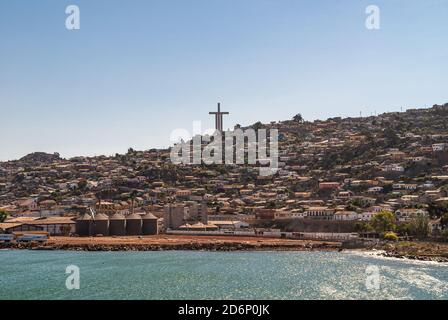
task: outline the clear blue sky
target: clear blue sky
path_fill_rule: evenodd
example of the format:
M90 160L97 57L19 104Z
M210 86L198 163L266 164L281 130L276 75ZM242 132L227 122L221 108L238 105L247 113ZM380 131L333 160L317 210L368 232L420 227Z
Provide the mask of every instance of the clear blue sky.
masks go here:
M221 101L225 110L232 113L225 118L225 128L238 123L245 125L258 121L285 120L300 112L308 120L338 116L353 116L390 111L448 102L448 0L157 0L106 0L42 0L36 1L0 0L0 160L14 159L33 151L60 152L62 156L111 154L125 152L129 146L138 149L168 146L171 130L178 128L192 129L192 121L201 119L206 127L214 126L213 118L207 112L216 109L216 102ZM65 7L70 4L79 5L81 13L81 30L69 31L65 28ZM381 30L370 31L365 28L365 7L375 3L381 10Z

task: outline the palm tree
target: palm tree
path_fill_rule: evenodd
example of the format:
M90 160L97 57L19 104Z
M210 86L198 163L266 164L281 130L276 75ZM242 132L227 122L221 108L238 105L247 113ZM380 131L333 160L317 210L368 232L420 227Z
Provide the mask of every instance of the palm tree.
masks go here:
M263 124L259 121L257 122L253 125L253 129L256 130L258 130L262 128Z
M95 195L98 200L98 213L100 213L101 203L102 196L101 192L97 192Z
M133 215L134 211L134 205L135 199L137 195L137 191L136 190L132 190L130 194L131 204L131 212Z

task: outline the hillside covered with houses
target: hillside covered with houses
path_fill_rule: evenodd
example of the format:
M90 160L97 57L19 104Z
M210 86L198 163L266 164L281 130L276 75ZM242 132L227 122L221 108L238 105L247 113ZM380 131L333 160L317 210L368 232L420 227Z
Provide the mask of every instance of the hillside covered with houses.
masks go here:
M273 176L261 176L257 167L248 165L175 165L170 162L170 150L155 149L140 151L129 149L127 153L109 156L61 158L59 154L33 153L18 160L0 163L0 209L4 217L0 229L23 225L52 226L54 234L72 233L74 220L92 207L107 215L152 212L159 220L163 231L167 208L174 205L189 208L199 203L206 204L208 220L202 222L212 221L221 228L278 228L286 231L375 233L394 230L400 236L447 238L448 219L448 103L425 109L409 109L405 112L385 113L377 116L306 121L299 115L290 120L265 124L255 123L252 128L279 129L279 171ZM174 228L197 224L186 216Z

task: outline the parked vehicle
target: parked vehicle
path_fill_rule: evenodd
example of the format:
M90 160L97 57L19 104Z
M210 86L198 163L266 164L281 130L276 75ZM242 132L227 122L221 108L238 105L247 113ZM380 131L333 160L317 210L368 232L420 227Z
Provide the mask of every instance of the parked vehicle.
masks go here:
M12 233L13 235L14 233L15 238L26 235L33 235L46 236L48 240L50 237L50 233L46 231L17 231Z
M14 240L15 236L12 234L0 234L0 241L6 242L10 242Z
M42 243L47 241L48 239L49 238L45 235L31 234L25 234L21 236L18 236L16 239L17 242L34 242L32 241L40 242Z

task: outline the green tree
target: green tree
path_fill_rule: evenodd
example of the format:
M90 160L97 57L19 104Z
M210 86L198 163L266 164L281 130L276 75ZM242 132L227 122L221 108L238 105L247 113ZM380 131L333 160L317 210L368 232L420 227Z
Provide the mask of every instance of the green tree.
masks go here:
M384 133L383 133L386 140L388 146L396 147L399 144L400 140L398 136L397 137L397 133L392 127L388 126L387 126L384 131Z
M371 224L374 230L379 233L383 233L391 231L395 231L396 227L396 221L395 217L393 213L388 211L383 211L374 215L372 219Z
M266 204L265 208L266 206L266 209L275 209L276 207L276 205L274 201L270 201Z
M442 231L442 238L446 241L448 241L448 229L446 229Z
M257 122L253 125L253 129L256 130L258 130L262 128L263 124L259 121Z
M445 196L448 196L448 185L445 185L441 187L441 191L443 192Z
M411 223L404 223L397 225L396 230L397 233L401 235L405 235L407 236L411 234L412 232L412 228L410 224Z
M87 181L84 179L83 179L79 181L78 184L78 188L81 190L85 190L85 189L87 186Z
M409 230L411 234L412 235L418 238L425 238L428 236L429 232L429 220L428 216L420 215L412 219L409 225Z
M299 113L297 114L293 117L293 121L302 123L304 120L301 114Z
M448 213L445 213L441 218L440 223L443 229L446 229L448 226Z
M6 211L2 210L0 210L0 223L2 223L7 219L8 215L8 213Z
M382 193L384 194L388 194L392 192L393 190L393 185L391 184L385 184L387 185L383 185L383 188Z
M394 232L387 232L385 233L383 238L386 240L391 241L398 241L398 237L396 233Z
M356 231L361 232L370 232L374 231L372 226L369 223L365 222L359 222L355 224L355 227Z
M432 202L430 204L429 202L428 209L429 215L433 218L438 218L448 213L448 204L439 204Z
M367 208L369 205L369 203L365 200L358 198L354 198L356 199L351 199L348 203L346 207L346 210L355 211L360 208Z

